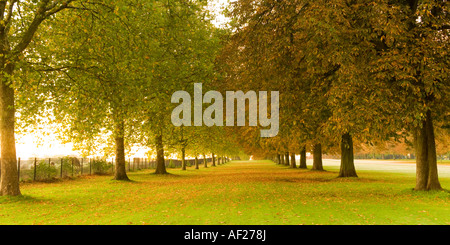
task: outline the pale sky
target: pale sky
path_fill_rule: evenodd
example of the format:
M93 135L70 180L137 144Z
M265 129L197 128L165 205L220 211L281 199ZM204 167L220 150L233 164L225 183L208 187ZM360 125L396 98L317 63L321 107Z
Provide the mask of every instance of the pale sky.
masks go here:
M211 9L214 13L216 15L216 19L212 21L212 22L218 26L220 26L227 23L228 19L224 16L221 13L222 10L228 5L230 0L212 0L210 3Z

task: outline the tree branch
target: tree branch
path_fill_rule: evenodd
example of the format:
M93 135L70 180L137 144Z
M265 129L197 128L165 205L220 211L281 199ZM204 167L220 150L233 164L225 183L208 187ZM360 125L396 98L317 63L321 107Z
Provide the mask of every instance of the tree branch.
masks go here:
M8 25L11 20L12 16L12 14L14 6L18 0L12 0L10 3L9 7L8 5L8 12L5 19L4 18L5 24L3 25Z
M68 8L68 5L75 0L67 0L58 7L56 7L58 1L56 1L50 6L46 9L46 18L51 16L59 12L64 9Z
M17 58L19 54L23 52L27 48L35 34L42 22L52 15L66 8L70 3L75 0L68 0L63 3L58 7L56 7L55 3L59 1L56 1L48 7L49 1L50 0L42 0L40 5L36 11L33 21L30 24L19 42L12 50L13 57ZM53 8L49 9L49 7L53 7L51 6L55 5Z

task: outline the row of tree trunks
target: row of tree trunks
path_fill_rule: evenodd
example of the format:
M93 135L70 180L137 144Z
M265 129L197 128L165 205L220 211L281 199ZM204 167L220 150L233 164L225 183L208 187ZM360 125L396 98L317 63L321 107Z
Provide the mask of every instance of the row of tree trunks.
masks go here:
M274 159L277 165L284 165L289 166L292 168L297 168L296 160L295 157L295 153L291 152L292 153L286 152L288 153L282 154L277 153L276 158ZM300 153L300 163L299 168L307 169L306 160L306 147L302 147L302 149Z

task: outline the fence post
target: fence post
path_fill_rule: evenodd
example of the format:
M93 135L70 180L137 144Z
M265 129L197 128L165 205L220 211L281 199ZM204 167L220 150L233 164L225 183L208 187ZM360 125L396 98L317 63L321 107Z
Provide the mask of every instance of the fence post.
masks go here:
M20 160L21 160L19 156L18 161L18 179L20 182Z
M61 165L60 174L60 178L64 177L63 176L63 158L61 158L61 160L60 167Z
M33 181L37 180L36 179L36 172L37 170L36 169L37 165L36 167L37 163L37 158L35 158L34 161L34 166Z

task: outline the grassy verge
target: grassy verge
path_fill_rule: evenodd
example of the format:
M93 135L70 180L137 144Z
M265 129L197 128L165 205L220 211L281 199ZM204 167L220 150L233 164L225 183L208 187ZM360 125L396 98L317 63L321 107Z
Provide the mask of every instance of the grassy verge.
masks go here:
M279 166L267 161L252 161L250 162L233 162L214 168L195 170L191 168L186 171L172 170L171 175L157 176L146 170L129 174L133 182L120 182L112 180L110 176L90 176L77 179L52 183L26 183L21 186L23 197L0 197L0 224L203 224L380 224L450 224L450 195L447 191L437 192L414 192L415 175L410 172L398 172L380 171L377 164L373 169L358 170L359 178L342 179L337 177L337 166L324 167L329 171L322 172L294 169ZM440 178L443 188L450 188L450 177L445 175Z

